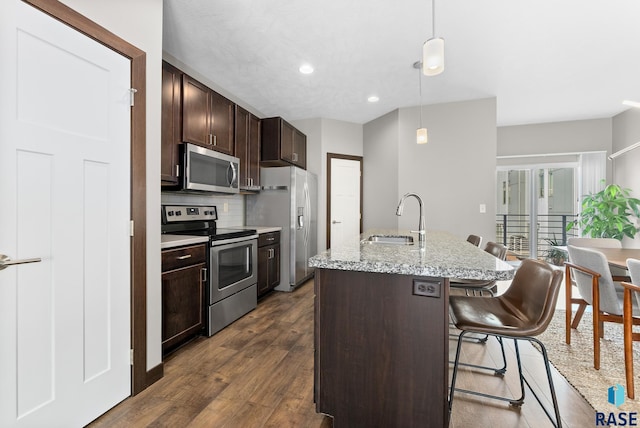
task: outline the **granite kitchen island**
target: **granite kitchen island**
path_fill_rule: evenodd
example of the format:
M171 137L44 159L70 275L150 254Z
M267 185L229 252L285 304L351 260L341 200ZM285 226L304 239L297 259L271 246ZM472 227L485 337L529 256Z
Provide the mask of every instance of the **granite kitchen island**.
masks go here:
M463 240L445 232L427 231L425 244L420 247L417 234L402 231L372 230L340 246L312 257L308 264L315 268L315 398L317 411L332 416L334 427L444 427L448 425L448 312L449 278L510 280L514 274L511 266ZM366 239L373 235L384 236L406 235L413 236L413 245L372 243Z

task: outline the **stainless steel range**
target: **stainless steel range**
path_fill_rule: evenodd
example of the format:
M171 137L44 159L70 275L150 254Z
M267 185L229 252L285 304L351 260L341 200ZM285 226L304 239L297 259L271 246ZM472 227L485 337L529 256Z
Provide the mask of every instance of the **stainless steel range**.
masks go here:
M217 211L216 206L203 206L163 205L162 210L162 233L201 236L209 236L209 273L206 301L207 335L212 335L257 307L257 230L233 229L220 229L216 227Z

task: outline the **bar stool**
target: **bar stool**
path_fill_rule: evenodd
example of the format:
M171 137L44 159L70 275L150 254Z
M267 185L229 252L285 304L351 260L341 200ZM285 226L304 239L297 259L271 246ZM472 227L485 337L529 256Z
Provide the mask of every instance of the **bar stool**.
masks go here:
M486 293L493 297L497 290L496 281L494 280L482 280L462 279L452 278L450 281L450 289L463 289L467 295L482 296ZM483 250L501 260L506 260L507 249L504 245L489 241Z
M461 332L458 340L450 390L449 408L451 412L455 392L462 392L505 401L514 406L522 406L525 395L524 383L528 386L536 399L555 427L561 427L561 421L547 353L544 344L534 337L544 332L552 319L562 280L562 271L552 269L546 262L528 259L523 261L508 289L501 295L491 298L479 298L472 296L450 296L450 313L453 323ZM460 359L461 349L464 337L472 333L493 335L500 340L513 338L519 375L521 394L520 398L514 398L491 395L481 392L455 388ZM540 348L543 357L555 415L555 421L532 388L523 373L518 344L518 340L526 340L537 344ZM481 367L490 370L496 370L489 367Z

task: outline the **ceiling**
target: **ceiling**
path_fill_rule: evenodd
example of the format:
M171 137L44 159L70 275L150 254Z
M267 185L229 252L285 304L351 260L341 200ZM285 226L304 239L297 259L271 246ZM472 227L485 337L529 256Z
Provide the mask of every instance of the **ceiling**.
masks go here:
M411 65L420 59L423 42L432 36L431 2L426 0L164 0L163 48L166 53L190 67L265 116L280 116L292 120L323 117L358 123L365 123L399 107L434 104L492 97L497 97L497 122L499 126L611 117L629 108L621 104L624 99L640 101L640 0L435 0L435 36L445 38L445 71L436 77L422 77ZM312 64L316 71L308 76L297 70L304 62ZM378 95L378 103L367 103L369 95Z

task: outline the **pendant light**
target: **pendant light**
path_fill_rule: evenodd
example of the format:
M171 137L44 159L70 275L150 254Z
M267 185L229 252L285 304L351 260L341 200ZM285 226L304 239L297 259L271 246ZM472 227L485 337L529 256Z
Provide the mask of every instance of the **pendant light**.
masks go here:
M432 37L425 42L423 46L423 61L422 59L423 73L427 76L434 76L443 72L444 68L444 38L435 38L435 0L431 0L432 8Z
M422 63L419 61L413 64L414 68L418 69L419 86L420 102L420 128L416 132L416 144L426 144L428 141L428 135L427 130L422 124L422 112L423 108L422 95L422 88L421 84L422 78L420 74L420 68L422 67Z

